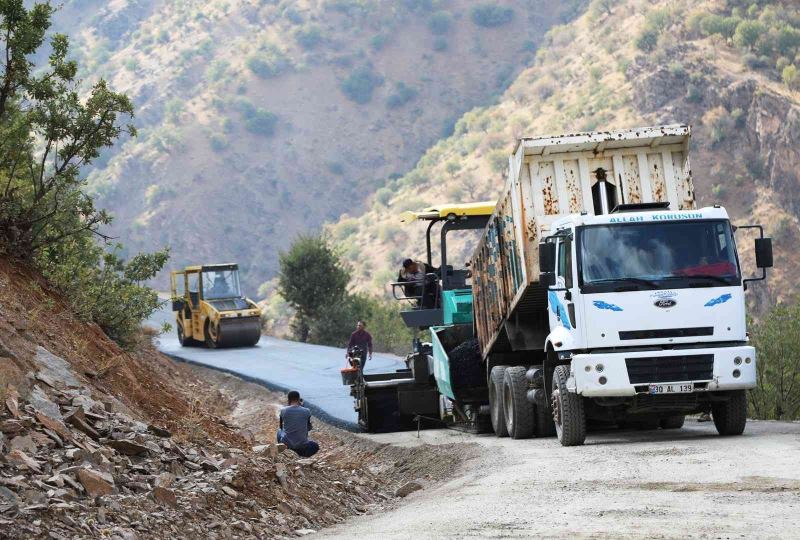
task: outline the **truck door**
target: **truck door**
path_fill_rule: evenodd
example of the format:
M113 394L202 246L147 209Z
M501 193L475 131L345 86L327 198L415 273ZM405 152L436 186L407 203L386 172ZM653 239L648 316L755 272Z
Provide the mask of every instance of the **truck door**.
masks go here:
M556 282L549 292L550 318L550 326L551 330L561 325L572 332L575 328L575 309L572 290L574 285L572 262L573 258L572 251L572 237L566 235L556 237Z
M191 334L188 332L185 334L199 340L203 339L202 330L202 326L200 304L200 285L199 280L200 274L199 270L195 270L191 271L187 270L185 275L186 281L185 289L187 293L187 298L191 313Z

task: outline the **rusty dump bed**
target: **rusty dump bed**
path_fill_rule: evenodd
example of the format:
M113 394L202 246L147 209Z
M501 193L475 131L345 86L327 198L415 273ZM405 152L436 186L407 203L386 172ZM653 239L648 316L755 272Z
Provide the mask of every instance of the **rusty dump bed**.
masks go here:
M497 343L509 348L508 336L503 336L503 322L518 310L535 313L546 308L546 295L538 286L538 242L550 234L550 226L556 218L569 214L585 212L593 215L611 212L616 205L668 201L672 209L694 209L694 193L688 156L690 128L684 125L664 126L548 137L520 139L510 159L507 183L472 259L474 307L478 339L485 358ZM543 344L532 344L530 339L525 346L530 349Z

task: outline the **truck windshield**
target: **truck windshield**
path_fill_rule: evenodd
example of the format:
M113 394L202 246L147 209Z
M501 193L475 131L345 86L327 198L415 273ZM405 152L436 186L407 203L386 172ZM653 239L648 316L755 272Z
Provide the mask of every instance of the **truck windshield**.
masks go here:
M702 221L635 223L589 226L579 229L579 271L584 292L602 292L664 288L713 287L739 285L740 281L738 262L729 221L723 220L706 220Z
M218 270L205 270L202 275L203 289L203 298L206 300L241 297L238 270L234 269L220 269Z

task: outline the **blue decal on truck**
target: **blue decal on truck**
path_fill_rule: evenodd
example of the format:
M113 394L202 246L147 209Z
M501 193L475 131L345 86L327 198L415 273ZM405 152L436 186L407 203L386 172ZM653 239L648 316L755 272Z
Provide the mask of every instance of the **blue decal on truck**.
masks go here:
M555 292L551 291L548 294L548 298L550 305L550 307L553 312L559 319L564 327L568 329L572 329L572 325L566 309L561 302L558 296Z
M594 306L600 309L615 311L623 311L623 309L617 305L608 303L604 301L597 300L593 302Z
M710 307L727 302L729 300L732 298L732 294L727 293L715 298L710 300L703 305L706 307Z

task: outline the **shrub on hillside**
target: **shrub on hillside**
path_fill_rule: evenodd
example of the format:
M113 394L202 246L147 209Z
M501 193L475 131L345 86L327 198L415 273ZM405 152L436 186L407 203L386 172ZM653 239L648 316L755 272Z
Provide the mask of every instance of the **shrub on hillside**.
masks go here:
M634 43L637 48L645 52L652 52L656 47L658 43L659 32L652 28L645 28L636 38Z
M294 36L298 44L304 49L309 50L315 48L322 40L322 34L320 28L314 25L307 25L295 31Z
M434 40L433 45L433 50L437 52L445 52L448 48L448 43L445 38L441 36L437 36Z
M732 38L735 32L737 27L742 20L737 17L730 17L714 14L703 16L699 23L700 30L706 35L712 35L717 34L727 38Z
M441 10L432 14L428 20L428 27L433 34L442 35L449 32L452 24L452 15L447 11Z
M513 8L498 5L493 3L484 3L472 7L470 13L471 19L475 25L489 28L501 26L507 24L513 19L514 13Z
M212 62L209 66L206 71L206 78L211 81L214 82L218 81L222 79L226 76L230 63L226 60L220 59Z
M757 372L757 387L749 392L751 415L759 419L793 420L800 419L800 342L797 338L800 333L800 304L795 303L790 305L779 305L753 327L751 341L758 351L756 366Z
M249 131L256 134L269 137L273 135L275 131L275 127L277 123L277 116L273 113L259 107L250 117L245 120L245 128Z
M800 70L794 65L790 65L785 67L782 71L782 79L785 84L791 89L800 91Z
M402 82L397 82L393 91L387 99L386 104L388 108L393 109L399 108L416 99L418 91Z
M744 20L737 25L733 38L734 44L741 48L751 50L753 49L758 41L767 29L763 24L757 21Z
M229 142L227 138L224 134L219 133L215 133L210 136L209 141L211 147L214 151L220 152L224 150L229 146Z
M277 76L291 68L291 60L279 48L271 44L262 46L260 50L246 60L247 67L257 76L265 79Z
M371 65L365 65L351 72L345 80L341 83L340 88L347 98L359 104L365 104L370 102L375 88L383 84L383 77L374 72Z

